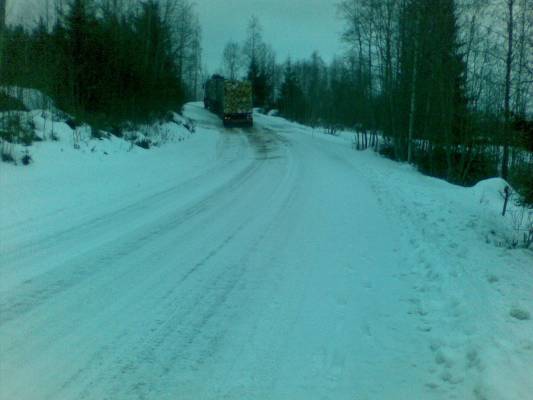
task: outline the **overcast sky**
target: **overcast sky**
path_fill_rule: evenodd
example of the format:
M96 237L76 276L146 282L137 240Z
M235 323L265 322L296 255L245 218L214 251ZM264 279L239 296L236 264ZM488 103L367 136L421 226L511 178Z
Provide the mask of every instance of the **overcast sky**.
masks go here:
M224 46L228 40L242 41L245 37L248 20L254 14L258 17L263 27L263 37L266 42L271 44L277 55L278 61L283 61L290 55L295 59L307 57L316 49L327 62L333 55L340 52L339 33L342 27L336 16L336 4L339 0L194 0L201 22L203 33L203 53L204 61L211 73L219 67ZM19 20L23 17L36 20L40 10L45 0L7 0L8 21Z
M201 20L203 32L204 59L207 65L211 69L219 66L224 46L228 40L242 41L245 36L248 21L253 14L258 17L263 27L263 36L265 41L271 44L276 52L278 61L284 61L289 55L296 59L307 57L317 49L324 59L330 60L332 56L340 51L339 36L341 25L336 17L336 4L338 0L196 0L197 8Z

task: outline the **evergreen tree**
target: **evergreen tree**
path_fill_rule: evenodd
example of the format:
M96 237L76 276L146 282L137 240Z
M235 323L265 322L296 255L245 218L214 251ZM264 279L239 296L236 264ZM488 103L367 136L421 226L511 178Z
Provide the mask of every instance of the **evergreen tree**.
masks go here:
M126 12L118 1L69 0L64 7L58 7L58 17L52 29L48 31L48 22L42 19L32 30L27 31L20 27L6 28L5 45L10 58L0 58L0 84L5 84L37 88L53 97L59 107L81 119L89 120L94 123L116 123L125 119L137 121L149 119L170 109L178 110L186 99L184 80L180 79L175 50L176 37L166 10L164 19L159 0L148 0ZM187 54L194 55L194 60L187 59L187 77L191 88L195 86L195 72L199 64L199 40L188 43Z
M272 68L267 64L273 59L273 51L263 42L262 33L262 28L257 17L252 16L248 26L247 38L244 45L243 50L244 55L248 63L247 78L251 83L253 94L253 105L256 107L268 107L272 98L273 84Z
M284 76L284 80L280 90L280 95L278 101L278 108L281 114L289 119L302 122L305 116L306 106L305 98L290 60L288 60L285 67Z
M6 14L6 0L0 0L0 68L2 68L4 53L4 48L6 36L5 22ZM3 73L2 69L0 69L0 75Z

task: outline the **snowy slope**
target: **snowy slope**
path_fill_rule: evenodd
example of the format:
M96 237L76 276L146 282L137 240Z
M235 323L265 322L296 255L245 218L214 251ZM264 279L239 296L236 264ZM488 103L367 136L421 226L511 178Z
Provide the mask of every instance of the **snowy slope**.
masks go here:
M13 399L368 399L529 399L533 390L533 322L527 314L533 314L533 258L531 251L501 246L510 230L509 220L498 218L498 195L502 181L487 181L473 188L458 188L367 152L354 152L347 140L326 136L276 117L256 114L254 130L223 130L219 120L194 103L187 106L186 115L196 121L197 133L182 141L149 151L85 153L51 143L40 143L36 153L40 161L25 169L1 164L0 225L0 398Z

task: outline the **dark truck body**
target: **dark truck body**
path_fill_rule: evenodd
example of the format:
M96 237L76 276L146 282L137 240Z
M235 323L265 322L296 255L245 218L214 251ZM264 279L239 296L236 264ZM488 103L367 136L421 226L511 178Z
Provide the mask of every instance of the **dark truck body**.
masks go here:
M208 109L221 117L225 126L253 126L252 105L252 90L250 82L246 81L228 80L219 75L213 75L213 77L207 81L205 86L204 107Z

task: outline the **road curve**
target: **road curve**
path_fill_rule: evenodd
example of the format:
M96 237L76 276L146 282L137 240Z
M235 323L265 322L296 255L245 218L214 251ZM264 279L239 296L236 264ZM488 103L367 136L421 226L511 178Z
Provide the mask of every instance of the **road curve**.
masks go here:
M141 200L46 237L31 237L5 247L3 258L5 282L0 293L0 399L8 399L338 399L384 399L429 398L423 381L428 373L414 362L430 355L428 349L420 349L416 321L408 312L409 285L399 278L400 265L396 253L401 234L382 210L375 189L363 171L349 162L350 150L259 121L254 130L224 130L219 141L220 162L213 170L170 188L149 194ZM19 275L31 264L44 272L22 281ZM390 351L391 335L398 348ZM433 393L432 399L447 397Z

